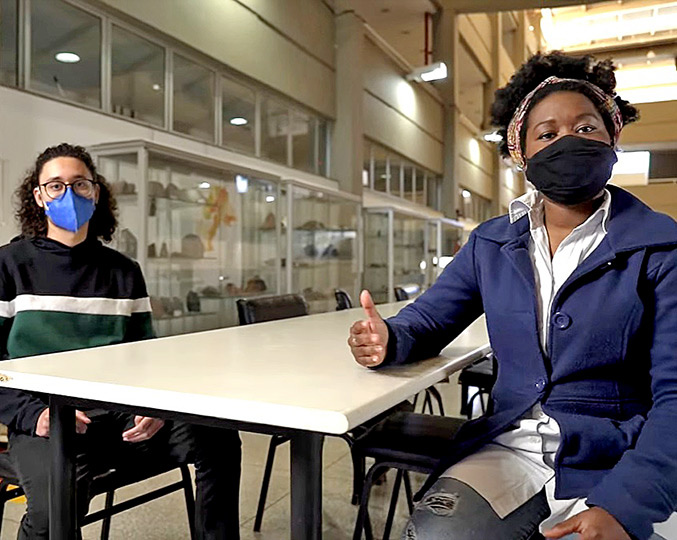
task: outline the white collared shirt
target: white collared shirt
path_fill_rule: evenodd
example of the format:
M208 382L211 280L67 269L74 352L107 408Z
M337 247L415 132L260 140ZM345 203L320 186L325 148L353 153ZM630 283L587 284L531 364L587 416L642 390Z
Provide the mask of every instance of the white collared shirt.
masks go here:
M500 435L477 452L449 468L442 476L455 478L469 484L489 502L496 513L503 518L530 499L545 487L551 514L541 525L541 532L586 509L585 499L556 500L554 496L555 483L554 458L560 442L560 430L556 421L543 412L540 404L536 404L531 410L515 423L514 428ZM579 265L600 245L606 234L610 211L611 193L605 189L602 204L586 221L575 228L561 243L551 258L549 239L544 220L544 205L542 195L534 190L511 202L509 212L511 224L528 215L530 227L529 255L533 265L538 306L539 336L542 348L547 353L552 302L558 291Z

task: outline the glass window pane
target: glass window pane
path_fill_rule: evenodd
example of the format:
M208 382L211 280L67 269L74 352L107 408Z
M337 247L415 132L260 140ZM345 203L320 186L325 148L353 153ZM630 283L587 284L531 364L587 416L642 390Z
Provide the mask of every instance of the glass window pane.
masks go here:
M415 171L416 176L415 179L415 193L414 202L415 202L421 205L427 205L426 195L427 173L422 170L417 168Z
M391 154L389 159L390 167L389 175L390 181L390 193L393 195L403 197L404 195L401 188L402 176L402 163L400 159L396 156Z
M388 166L388 157L386 152L380 147L376 145L372 145L372 151L374 158L374 169L373 188L378 191L383 192L387 192L389 171Z
M403 190L402 197L408 200L413 200L413 165L404 162L403 167Z
M202 139L213 141L214 137L214 73L206 68L175 54L173 58L173 129L178 132Z
M368 141L364 141L363 148L363 160L362 179L362 183L363 187L373 187L373 173L371 165L371 149L372 145Z
M222 143L225 147L251 154L255 154L255 109L256 97L254 91L229 79L223 78L222 83Z
M328 166L329 138L329 121L322 119L317 119L317 134L316 132L318 153L316 157L317 161L317 166L316 173L324 176L329 176Z
M261 111L261 156L283 164L288 164L287 140L290 129L289 109L280 103L271 98L266 97L262 100Z
M428 182L427 189L427 206L437 210L439 209L438 202L438 178L428 174L427 181Z
M315 156L318 150L316 147L316 124L315 119L304 113L292 110L291 115L291 126L293 167L310 172L315 172Z
M365 214L365 238L364 261L364 288L370 291L375 303L383 303L388 301L388 268L387 264L388 258L388 214L370 211Z
M116 114L133 118L159 126L164 125L165 67L165 55L164 48L123 29L113 25L112 36L112 86L111 90L112 110Z
M17 85L17 0L0 0L0 84L13 85Z
M32 89L86 105L96 107L101 107L100 85L101 75L101 20L97 17L58 0L41 0L31 2L31 71L30 84Z

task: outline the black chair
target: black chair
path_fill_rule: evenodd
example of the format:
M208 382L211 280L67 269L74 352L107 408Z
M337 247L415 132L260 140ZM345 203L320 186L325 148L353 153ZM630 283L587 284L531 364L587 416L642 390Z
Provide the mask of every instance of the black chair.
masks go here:
M440 460L448 453L455 435L465 420L456 418L407 412L399 412L391 415L354 443L353 452L365 458L373 458L375 462L366 475L353 537L353 540L360 540L365 532L367 540L373 540L373 535L368 510L368 505L371 488L375 481L390 469L396 469L397 473L382 538L388 540L391 531L401 485L403 480L410 513L413 512L413 495L408 471L413 471L428 474L432 472Z
M405 301L410 299L409 295L406 291L402 286L395 286L394 288L394 292L396 301Z
M292 294L269 296L248 299L244 297L236 301L240 326L250 324L308 315L309 311L308 305L302 295Z
M484 414L491 411L491 405L490 394L496 379L497 373L496 359L492 353L477 362L463 369L460 374L458 382L461 386L461 405L460 414L470 419L472 418L474 400L479 398L482 414ZM470 388L475 388L476 390L472 396L469 396Z
M351 298L349 294L345 290L341 289L335 289L336 307L337 311L349 309L353 308L353 303Z
M195 507L191 476L187 465L166 464L158 463L156 467L139 470L120 470L112 469L94 478L92 482L90 494L92 498L98 495L105 494L104 509L87 514L80 524L81 527L103 519L100 540L107 540L110 534L111 518L115 515L177 491L183 490L186 504L191 539L195 539L194 523ZM0 530L2 525L5 503L24 494L8 451L0 452ZM116 504L114 504L114 496L117 489L145 480L172 470L180 468L181 480Z
M299 295L281 295L251 299L241 299L237 301L239 320L241 325L300 316L308 314L308 306L303 297ZM289 441L289 437L281 435L273 435L270 442L254 524L254 532L260 532L277 447ZM406 401L342 436L350 447L373 426L384 419L395 410L414 410L410 402ZM352 454L354 471L353 478L353 504L357 504L362 488L365 471L365 461L363 457Z

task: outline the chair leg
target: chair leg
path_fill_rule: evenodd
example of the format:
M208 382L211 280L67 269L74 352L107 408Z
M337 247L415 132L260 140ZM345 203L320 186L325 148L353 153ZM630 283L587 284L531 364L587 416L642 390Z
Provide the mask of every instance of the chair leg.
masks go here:
M0 535L2 528L2 522L4 514L5 505L7 501L6 498L7 484L3 478L0 482Z
M422 409L422 413L426 415L426 409L428 409L430 414L432 415L433 414L433 410L432 401L428 389L426 389L425 392L425 396Z
M383 540L389 540L390 534L399 497L399 493L404 471L398 468L392 493L388 512L383 535Z
M108 515L102 519L102 523L101 534L100 536L101 540L108 540L110 532L112 516ZM108 510L111 508L114 502L114 497L115 491L111 490L106 493L105 500L104 509Z
M253 532L260 532L261 528L263 515L273 467L276 449L280 445L288 441L288 438L280 435L274 435L270 441L268 453L261 488L254 525Z
M434 397L437 402L439 410L441 416L445 416L445 414L443 402L442 397L439 391L436 387L432 386L428 389L428 390L432 396L433 397Z
M360 501L360 496L363 488L366 464L366 458L351 448L351 455L353 466L353 490L351 502L352 505L358 505Z
M461 402L460 415L468 417L468 387L465 383L461 383Z
M184 464L180 466L180 468L182 479L184 495L186 506L187 516L189 525L190 539L195 540L195 503L192 480L188 466Z
M414 509L413 496L413 492L410 479L409 472L405 470L403 475L405 490L406 497L409 513L410 515L413 514Z
M387 465L382 465L377 463L371 467L365 478L357 517L353 536L353 540L361 540L363 531L366 529L371 533L371 526L365 523L369 521L368 508L369 498L371 489L374 479L380 475L389 468Z

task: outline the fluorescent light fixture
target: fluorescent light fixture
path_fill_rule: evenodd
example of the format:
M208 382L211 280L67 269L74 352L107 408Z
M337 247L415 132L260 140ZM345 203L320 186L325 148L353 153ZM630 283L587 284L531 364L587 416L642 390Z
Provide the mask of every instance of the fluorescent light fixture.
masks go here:
M230 119L230 124L233 125L238 126L242 126L248 124L248 120L242 117L235 117Z
M438 257L436 256L434 256L432 260L434 266L435 264L435 267L438 263Z
M471 192L466 189L463 189L462 192L462 197L465 199L470 199L472 195Z
M636 151L634 152L617 152L618 161L614 166L612 175L626 175L633 174L648 175L650 163L650 151Z
M211 187L210 183L206 182L202 182L197 186L201 189L208 189Z
M275 201L275 197L271 195L267 195L265 199L265 200L267 203L271 203Z
M246 193L248 190L248 178L242 175L237 174L235 177L236 189L238 193Z
M439 260L439 267L443 269L453 260L453 256L441 256Z
M55 56L56 60L62 63L76 63L81 60L80 56L75 53L71 52L58 52Z
M413 70L410 74L406 76L407 80L419 82L428 82L447 78L448 74L448 70L446 64L443 62L437 62Z
M419 267L421 271L425 271L427 267L427 264L425 260L422 260L419 265Z
M152 85L152 89L155 91L160 91L161 89L161 85L156 83Z
M494 132L488 132L483 134L483 139L488 142L495 143L499 143L503 140L503 136L498 133L500 132L496 131L492 131Z

